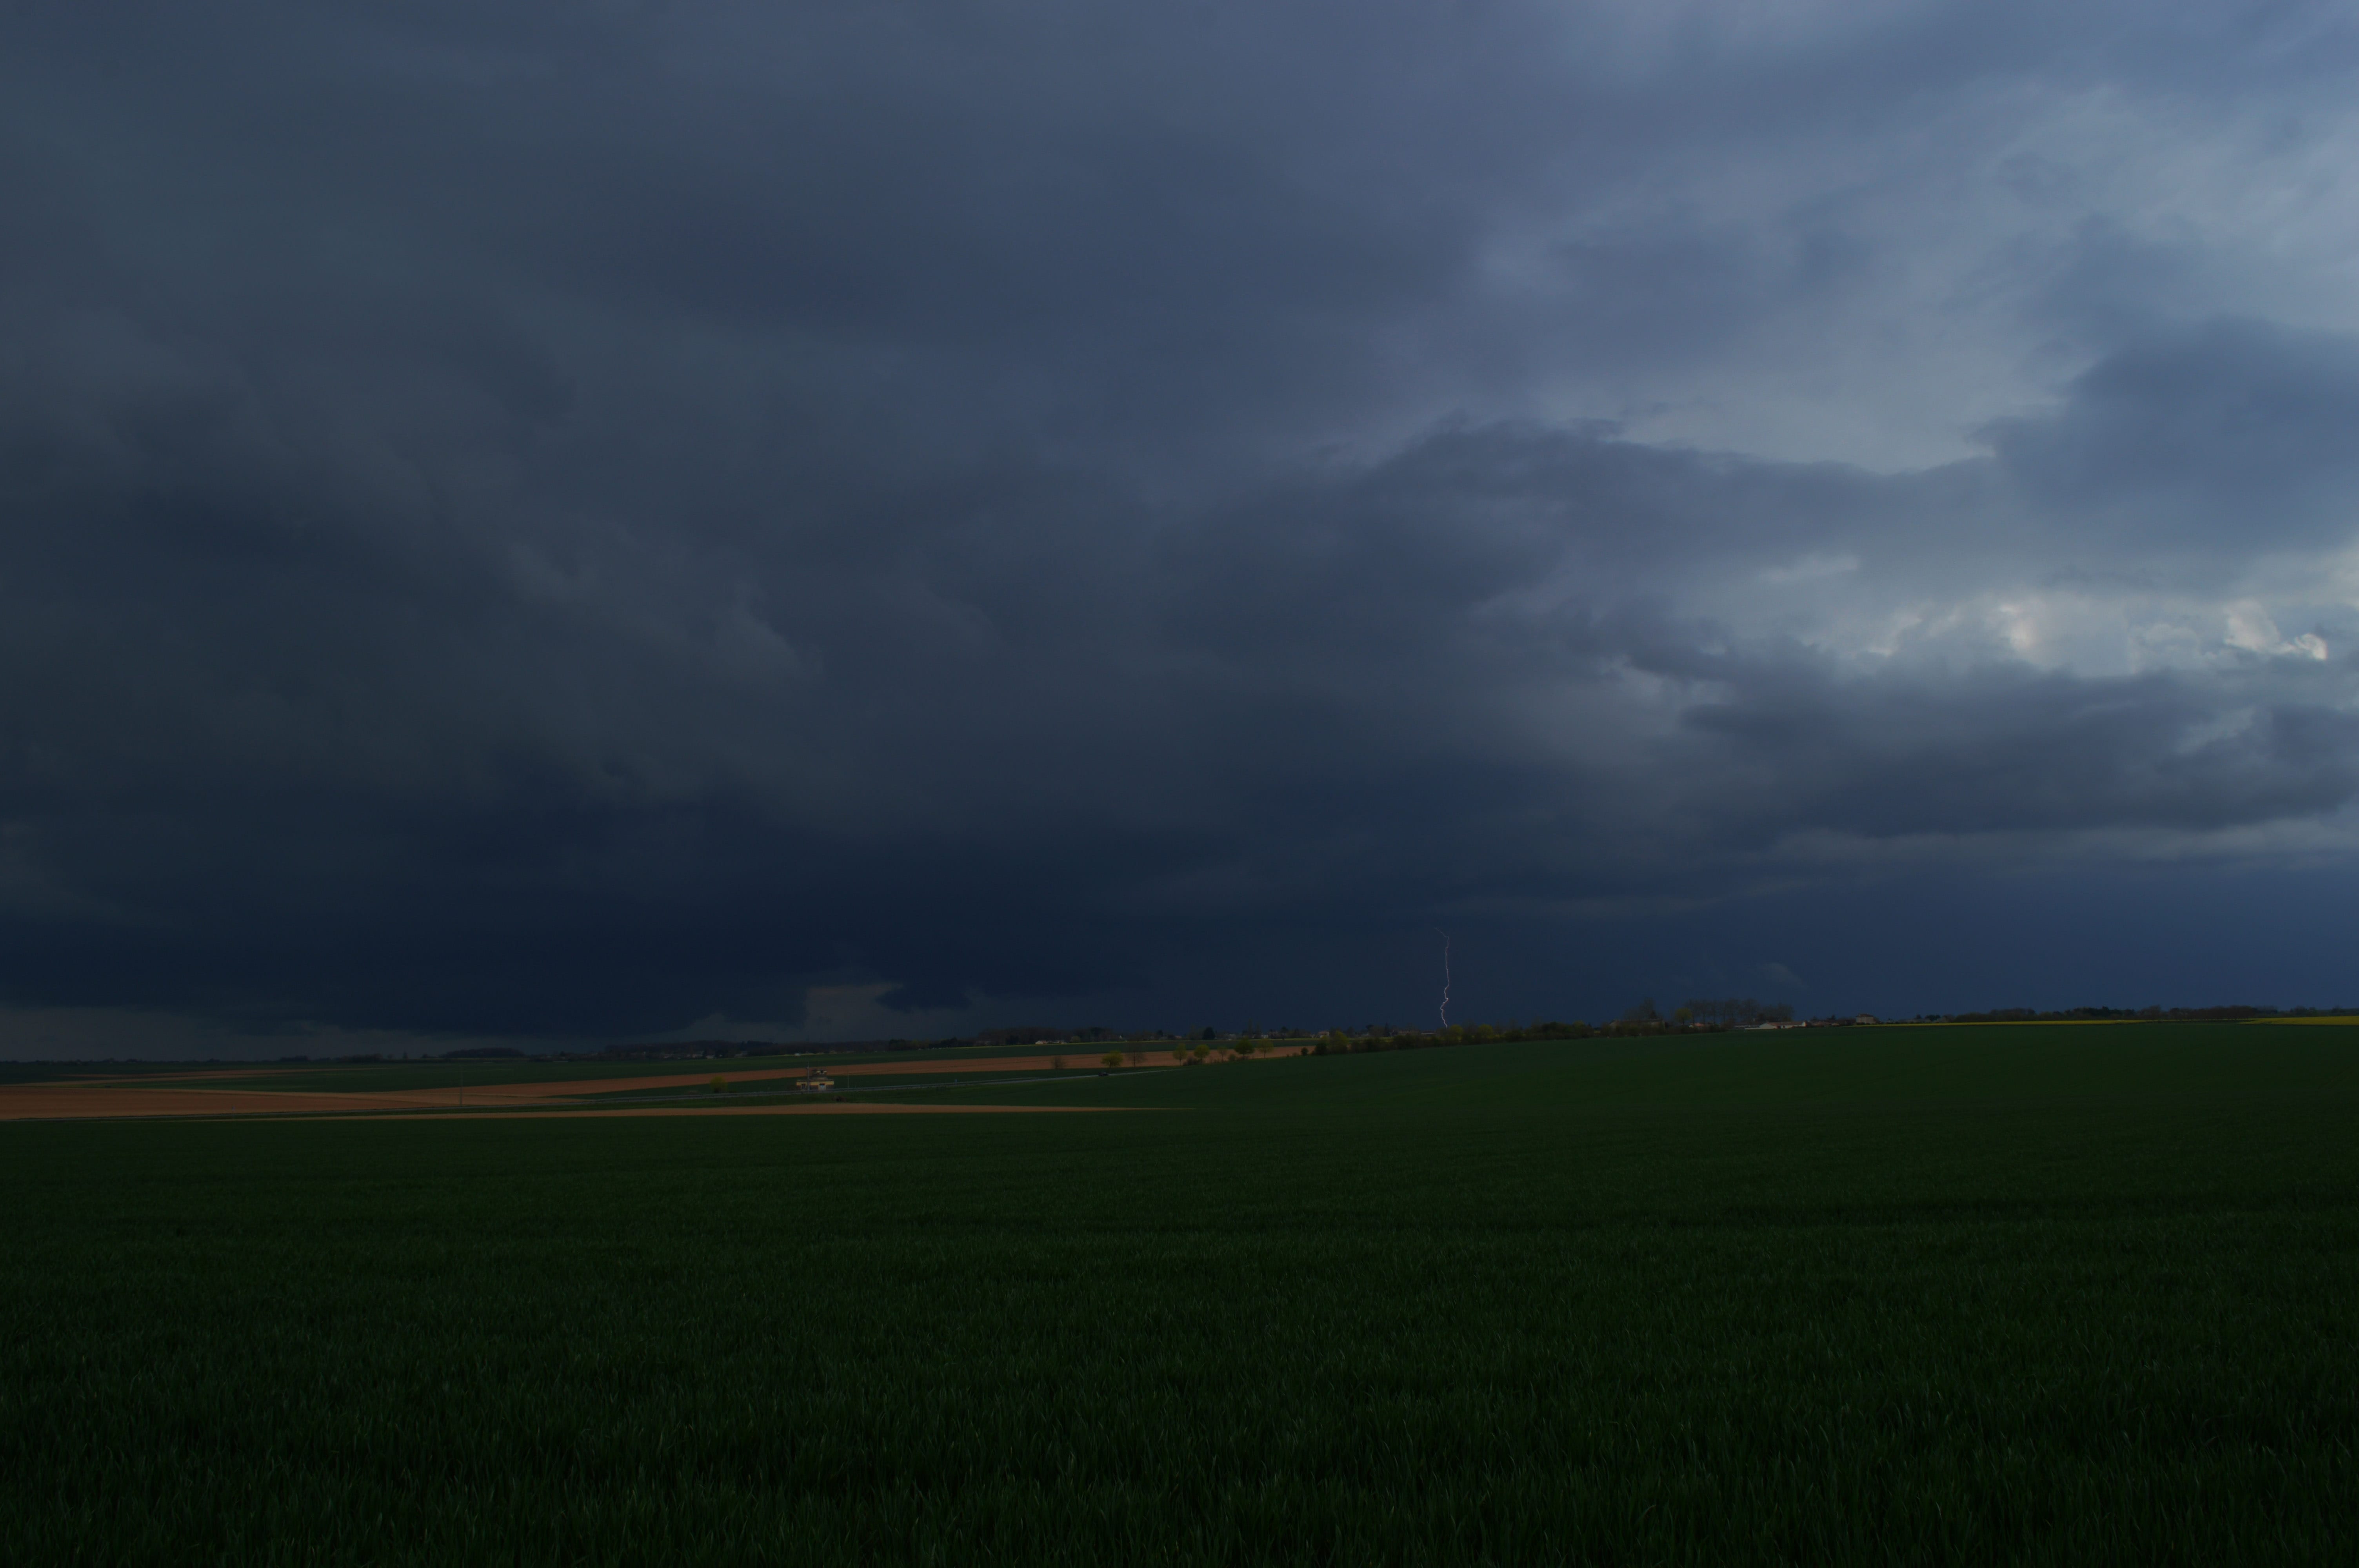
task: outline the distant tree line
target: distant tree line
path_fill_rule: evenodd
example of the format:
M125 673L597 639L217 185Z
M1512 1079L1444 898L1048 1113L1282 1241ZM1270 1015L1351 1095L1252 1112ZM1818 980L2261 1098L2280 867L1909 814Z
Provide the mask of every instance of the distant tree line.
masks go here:
M1675 1011L1673 1017L1709 1026L1737 1027L1769 1022L1791 1022L1794 1011L1789 1003L1764 1003L1750 998L1726 998L1723 999L1690 999ZM1651 1011L1651 1002L1640 1004Z
M2348 1015L2353 1010L2340 1007L2280 1009L2245 1004L2191 1008L2151 1005L2137 1009L2082 1007L2055 1011L2038 1011L2018 1008L1941 1015L1925 1015L1928 1021L1962 1023L2099 1021L2167 1021L2228 1022L2270 1017L2322 1017Z
M1580 1020L1461 1025L1428 1030L1377 1024L1318 1031L1288 1026L1265 1030L1252 1023L1230 1033L1209 1026L1180 1034L1162 1030L1120 1031L1101 1024L1071 1029L1027 1025L984 1030L964 1036L787 1044L712 1040L616 1045L593 1054L598 1060L649 1061L973 1048L996 1050L1036 1045L1137 1045L1185 1043L1187 1049L1169 1053L1174 1060L1195 1062L1252 1054L1257 1049L1288 1045L1317 1054L1351 1054L1501 1042L1706 1033L1794 1023L1791 1004L1731 997L1689 999L1666 1013L1648 997L1611 1021L1592 1024ZM2089 1006L2050 1011L2017 1008L1917 1016L1915 1022L1968 1023L2103 1021L2234 1021L2256 1018L2340 1016L2359 1009L2234 1005L2226 1006L2131 1009ZM508 1047L475 1047L447 1054L453 1057L517 1056L524 1054ZM1848 1014L1809 1019L1813 1027L1845 1027L1862 1021ZM1136 1065L1152 1054L1131 1049L1125 1053ZM571 1053L555 1059L582 1059Z

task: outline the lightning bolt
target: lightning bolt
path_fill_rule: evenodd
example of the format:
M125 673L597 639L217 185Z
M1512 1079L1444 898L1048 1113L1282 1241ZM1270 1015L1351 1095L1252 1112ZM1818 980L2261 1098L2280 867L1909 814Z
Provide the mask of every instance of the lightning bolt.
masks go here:
M1435 927L1436 934L1441 936L1443 943L1442 956L1444 977L1439 1011L1441 1027L1445 1030L1449 1027L1447 1014L1451 987L1451 939L1448 933Z

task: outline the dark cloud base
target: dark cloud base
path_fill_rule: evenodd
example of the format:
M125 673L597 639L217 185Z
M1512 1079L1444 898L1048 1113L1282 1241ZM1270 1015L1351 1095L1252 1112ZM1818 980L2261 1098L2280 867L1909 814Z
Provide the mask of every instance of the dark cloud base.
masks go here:
M1114 23L778 18L728 8L236 10L205 30L103 28L60 9L24 21L0 149L0 999L17 1006L151 1009L236 1023L612 1039L724 1016L798 1026L812 988L876 987L897 1017L1156 1023L1417 1021L1438 925L1458 938L1468 1015L1603 1014L1647 993L1794 990L1806 1009L2324 1000L2340 971L2323 940L2359 760L2346 605L2322 589L2291 619L2107 670L1995 633L2016 595L2093 621L2125 595L2212 617L2255 564L2344 548L2358 492L2359 344L2223 312L2079 318L2100 348L2054 406L1990 422L1979 457L1892 473L1703 451L1542 412L1540 342L1589 374L1702 365L1780 313L1819 308L1883 265L1869 240L1828 227L1782 238L1661 214L1539 253L1558 273L1503 293L1500 245L1712 148L1816 135L1804 104L1836 89L1869 134L1986 72L2041 75L2070 41L2026 11L1824 41L1817 66L1568 81L1548 14L1507 5L1452 24L1255 11L1248 49ZM2087 68L2175 79L2221 52L2200 41ZM2313 49L2272 91L2323 92Z

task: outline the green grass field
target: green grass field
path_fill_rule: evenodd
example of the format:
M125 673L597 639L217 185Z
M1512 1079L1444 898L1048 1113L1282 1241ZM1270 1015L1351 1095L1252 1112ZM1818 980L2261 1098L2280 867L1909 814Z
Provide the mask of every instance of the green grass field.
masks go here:
M0 1126L8 1219L0 1272L0 1530L9 1563L2216 1563L2359 1561L2359 1029L2147 1026L1903 1030L1495 1046L1149 1072L906 1097L1149 1107L1110 1116L154 1123Z

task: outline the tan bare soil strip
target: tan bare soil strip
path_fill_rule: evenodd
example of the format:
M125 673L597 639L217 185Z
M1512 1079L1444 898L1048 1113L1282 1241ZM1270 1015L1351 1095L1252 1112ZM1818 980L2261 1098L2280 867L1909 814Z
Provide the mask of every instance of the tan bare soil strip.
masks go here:
M369 1091L274 1090L149 1086L128 1080L116 1083L74 1082L0 1087L0 1120L62 1118L245 1114L276 1111L454 1108L463 1102L467 1108L566 1102L590 1089L679 1087L708 1083L712 1074L658 1078L467 1086L462 1092L457 1085L414 1089ZM776 1073L745 1076L784 1076Z
M367 1119L371 1121L424 1119L534 1119L598 1118L760 1116L794 1115L1052 1114L1088 1113L1141 1108L1126 1107L1027 1106L973 1104L908 1104L886 1102L816 1101L763 1106L665 1106L531 1110L404 1112Z
M74 1118L187 1116L349 1110L454 1108L460 1101L455 1088L355 1092L261 1090L225 1088L151 1088L124 1086L31 1085L0 1087L0 1120ZM464 1098L468 1107L545 1102L549 1097L538 1094L514 1094L496 1089L469 1088Z
M271 1111L299 1111L397 1108L407 1103L392 1097L366 1095L284 1094L227 1090L214 1091L27 1086L0 1089L0 1120L207 1115Z
M134 1085L171 1086L218 1080L232 1080L283 1075L301 1068L284 1065L243 1068L203 1069L186 1072L133 1075L79 1075L59 1082L75 1085Z
M0 1120L175 1117L369 1111L408 1111L432 1114L500 1107L529 1107L579 1104L580 1085L535 1084L470 1087L462 1101L456 1087L359 1092L183 1088L49 1084L0 1087ZM652 1089L697 1086L710 1081L710 1076L600 1082L598 1088ZM650 1111L701 1114L712 1109L738 1113L773 1109L817 1110L821 1105L765 1108L713 1106L651 1108ZM599 1114L638 1114L636 1108L599 1108ZM730 1078L734 1087L755 1076Z
M218 1088L196 1085L284 1072L284 1067L210 1070L158 1081L152 1077L87 1078L58 1083L0 1086L0 1120L412 1110L429 1113L476 1108L578 1103L589 1097L701 1087L718 1075L734 1089L760 1083L786 1088L810 1073L811 1065L733 1072L716 1062L717 1070L620 1078L578 1079L467 1086L453 1085L418 1089L354 1092ZM817 1065L832 1077L1053 1072L1061 1061L1068 1071L1095 1069L1104 1052L1077 1048L1059 1053L973 1058L924 1058ZM1176 1065L1167 1049L1142 1053L1147 1066ZM986 1108L875 1108L869 1109L938 1109ZM774 1108L810 1112L821 1106ZM598 1114L641 1114L614 1108ZM735 1108L735 1114L773 1108Z
M220 1094L202 1086L218 1081L281 1076L304 1069L276 1065L257 1068L210 1070L171 1075L95 1076L40 1084L0 1087L0 1120L32 1115L76 1115L219 1114L224 1108L214 1103L176 1110L121 1108L117 1098L127 1095ZM588 1095L703 1087L715 1074L705 1072L621 1078L572 1079L500 1084L467 1084L462 1091L467 1105L544 1103ZM462 1093L454 1066L451 1084L421 1089L353 1092L331 1090L245 1090L252 1096L299 1096L329 1099L358 1108L413 1105L425 1107L456 1103ZM107 1095L107 1108L78 1111L19 1109L13 1102L20 1096L40 1096L45 1102L67 1100L77 1095ZM722 1073L733 1086L757 1081L801 1078L809 1068L798 1067Z
M535 1109L478 1110L484 1102L473 1098L462 1111L452 1097L408 1092L344 1095L299 1092L89 1090L29 1093L20 1088L0 1091L0 1120L196 1117L234 1115L348 1113L357 1111L390 1111L401 1119L461 1116L505 1119L533 1116L607 1117L658 1115L911 1114L986 1112L1062 1111L1122 1108L1023 1107L981 1105L916 1105L830 1101L767 1106L691 1105Z

